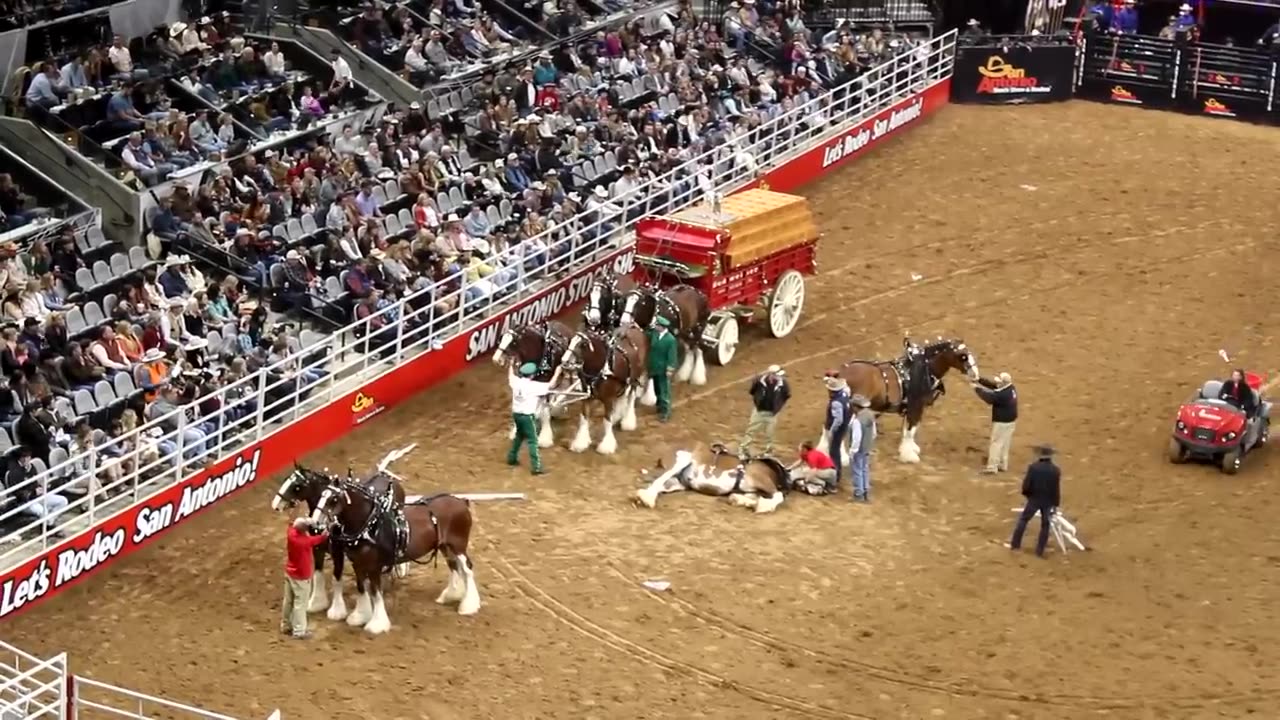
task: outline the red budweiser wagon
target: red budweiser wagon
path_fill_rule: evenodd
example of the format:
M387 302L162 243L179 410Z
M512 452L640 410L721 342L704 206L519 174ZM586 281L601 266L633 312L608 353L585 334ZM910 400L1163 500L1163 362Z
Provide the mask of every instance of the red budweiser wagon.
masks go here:
M702 339L713 361L721 366L731 362L740 338L740 323L764 322L773 338L787 337L797 325L805 301L805 276L815 273L817 242L820 236L806 198L754 188L722 199L717 208L706 202L667 216L644 217L636 226L636 268L633 275L640 281L667 287L683 283L698 289L706 296L713 314Z

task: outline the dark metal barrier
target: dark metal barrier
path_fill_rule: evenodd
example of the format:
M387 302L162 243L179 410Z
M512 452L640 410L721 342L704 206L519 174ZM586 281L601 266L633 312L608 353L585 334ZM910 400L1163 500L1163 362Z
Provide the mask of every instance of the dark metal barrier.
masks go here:
M995 104L1061 101L1071 99L1076 52L1076 47L1068 44L1027 44L1018 41L1004 44L958 46L952 85L951 97L954 102Z
M1074 97L1280 125L1280 108L1276 105L1280 66L1280 45L1265 49L1227 46L1148 36L1087 32L1075 46L1041 37L971 39L958 45L951 99L959 103L1019 103L1063 100Z
M1077 95L1093 99L1280 124L1280 116L1275 105L1277 74L1277 57L1275 53L1258 49L1199 44L1143 36L1095 34L1084 35L1080 49Z

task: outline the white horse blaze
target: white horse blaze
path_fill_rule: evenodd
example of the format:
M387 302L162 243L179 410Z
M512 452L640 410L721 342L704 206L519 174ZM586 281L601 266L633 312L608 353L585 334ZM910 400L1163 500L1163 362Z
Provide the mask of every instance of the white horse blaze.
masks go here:
M277 512L283 509L283 502L282 497L293 481L293 475L291 472L282 483L276 495L272 500L271 505L272 510Z

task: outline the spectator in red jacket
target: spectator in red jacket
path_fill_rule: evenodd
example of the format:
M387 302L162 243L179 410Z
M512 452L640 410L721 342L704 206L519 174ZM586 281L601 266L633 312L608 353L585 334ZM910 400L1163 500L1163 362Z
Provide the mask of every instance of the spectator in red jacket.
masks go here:
M298 639L309 639L312 635L307 629L307 608L312 592L315 569L314 548L328 540L328 533L309 534L312 524L309 518L297 518L291 522L287 532L287 562L285 568L286 578L283 598L281 631Z

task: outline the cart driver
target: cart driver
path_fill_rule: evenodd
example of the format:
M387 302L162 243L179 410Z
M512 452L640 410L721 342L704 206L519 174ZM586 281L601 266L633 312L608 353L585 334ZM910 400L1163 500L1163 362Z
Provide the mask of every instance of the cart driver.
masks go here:
M1232 371L1230 379L1224 382L1219 393L1219 399L1227 402L1245 412L1247 418L1252 418L1257 410L1253 389L1248 385L1243 370L1238 368Z

